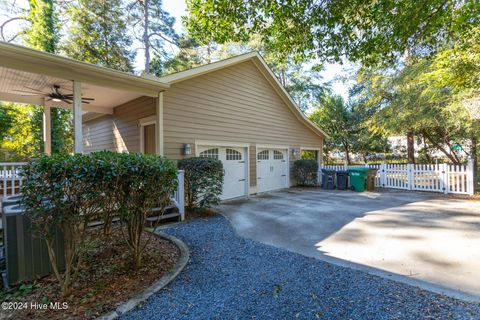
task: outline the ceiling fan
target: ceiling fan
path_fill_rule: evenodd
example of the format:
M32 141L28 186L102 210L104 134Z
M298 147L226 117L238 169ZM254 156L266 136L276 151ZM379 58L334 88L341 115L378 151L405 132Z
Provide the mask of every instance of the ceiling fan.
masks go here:
M28 87L24 87L32 91L16 90L15 91L26 94L31 95L42 95L46 97L48 97L47 101L62 102L69 103L67 104L72 104L73 102L73 93L71 94L65 94L60 92L60 88L61 89L59 85L53 85L51 93L46 92L33 88ZM82 103L87 104L91 103L89 102L95 100L94 98L90 98L82 97L81 99Z

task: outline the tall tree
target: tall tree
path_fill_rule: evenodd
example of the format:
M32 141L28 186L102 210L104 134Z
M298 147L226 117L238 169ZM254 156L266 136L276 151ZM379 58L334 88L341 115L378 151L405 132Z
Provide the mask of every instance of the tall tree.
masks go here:
M60 36L60 32L58 24L58 12L54 0L29 0L29 11L28 18L30 25L24 32L24 41L30 47L39 50L51 53L56 53ZM73 142L71 120L71 111L60 108L52 108L51 113L52 126L51 124L52 153L68 153L72 151ZM33 141L37 142L37 152L43 152L43 134L41 129L43 120L43 109L36 106L29 106L33 109L31 114L32 130L34 137Z
M254 34L258 34L285 60L292 56L299 60L306 60L315 57L340 61L344 54L351 61L361 61L370 64L396 61L407 48L414 49L414 53L427 53L434 52L440 44L455 37L460 30L468 29L479 23L480 7L477 0L429 0L417 1L405 0L393 1L389 0L369 1L360 0L340 1L290 1L268 0L264 1L252 0L187 0L188 14L186 23L191 34L203 43L213 40L218 43L224 43L228 41L247 41Z
M177 35L173 27L175 22L175 18L169 15L169 13L162 9L162 0L133 0L127 7L129 12L132 28L136 39L142 43L144 52L144 72L150 73L151 58L152 50L158 59L166 59L168 54L164 47L168 44L177 47Z
M57 14L54 9L54 0L29 0L29 10L28 19L30 23L30 27L25 30L25 41L31 48L44 51L51 53L55 53L59 39L59 32L57 23L58 19Z
M70 18L70 24L67 31L67 40L62 49L67 56L79 60L92 63L127 72L133 71L132 63L135 53L130 48L132 41L127 29L126 17L120 0L79 0L67 10Z
M324 151L327 158L330 151L337 151L344 152L347 163L351 165L351 154L353 150L354 136L357 132L357 128L354 124L354 116L348 105L346 104L341 96L329 95L323 98L312 114L309 115L309 118L330 136L330 139L326 139L325 144Z

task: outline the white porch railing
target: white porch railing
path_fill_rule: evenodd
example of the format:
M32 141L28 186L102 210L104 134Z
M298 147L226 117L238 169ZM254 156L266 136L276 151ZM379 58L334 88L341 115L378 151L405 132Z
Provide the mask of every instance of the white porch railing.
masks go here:
M8 162L6 163L0 162L0 196L9 196L14 195L19 193L22 183L22 179L20 176L21 167L27 164L24 162Z
M468 165L432 164L386 164L353 166L341 165L333 166L329 165L320 167L319 176L320 177L322 168L338 171L354 167L366 167L378 169L375 181L375 187L388 188L422 191L438 192L448 194L461 194L474 195L474 186L473 163L471 160Z
M184 170L179 170L177 174L178 182L178 188L176 192L175 190L172 200L174 202L178 209L181 217L181 221L185 220L185 206L184 185Z

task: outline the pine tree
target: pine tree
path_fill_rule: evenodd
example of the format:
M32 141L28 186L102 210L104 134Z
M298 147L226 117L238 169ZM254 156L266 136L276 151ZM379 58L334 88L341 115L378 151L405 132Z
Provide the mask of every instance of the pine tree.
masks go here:
M177 41L178 37L174 30L173 26L175 22L175 18L170 16L169 13L162 9L162 0L134 0L127 6L129 13L129 17L136 39L142 43L144 52L144 73L150 73L151 63L152 62L151 55L153 52L157 61L168 56L165 46L169 44L174 46L178 46Z
M80 0L68 9L68 13L71 24L67 30L68 38L63 48L66 55L75 59L96 64L115 69L127 72L133 71L132 62L135 54L129 49L132 43L132 40L127 31L126 18L122 9L120 0Z

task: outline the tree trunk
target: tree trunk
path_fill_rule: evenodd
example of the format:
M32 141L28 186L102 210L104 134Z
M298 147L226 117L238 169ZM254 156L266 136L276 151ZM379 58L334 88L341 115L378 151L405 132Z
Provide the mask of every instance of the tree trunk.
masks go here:
M409 131L407 134L407 163L410 164L414 164L415 162L415 151L414 140L414 136L413 132Z
M348 165L351 165L350 153L349 146L347 143L344 143L345 152L346 160Z
M145 65L144 70L146 74L150 73L150 53L149 32L149 5L148 0L143 0L144 18L144 30L143 39L145 50Z

